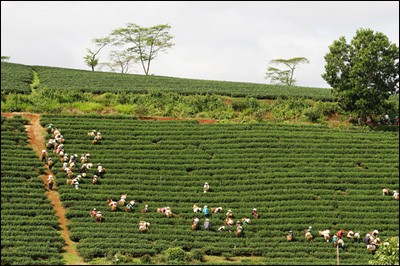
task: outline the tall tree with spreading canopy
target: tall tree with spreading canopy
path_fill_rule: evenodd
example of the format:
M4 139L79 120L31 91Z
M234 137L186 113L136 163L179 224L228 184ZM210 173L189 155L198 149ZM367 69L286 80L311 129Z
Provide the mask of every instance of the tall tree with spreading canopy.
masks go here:
M294 86L296 82L296 79L294 79L294 72L297 66L298 65L302 63L309 63L308 59L304 57L295 57L297 58L285 59L275 59L270 61L270 64L277 65L284 65L287 69L282 70L278 68L272 66L268 67L266 74L266 79L270 79L271 83L275 83L283 85Z
M96 66L99 64L99 58L96 58L100 51L111 42L110 38L108 37L103 38L93 39L92 42L96 45L97 49L94 51L93 51L90 49L86 48L88 54L84 57L84 60L86 64L90 67L91 67L92 71L94 71Z
M117 29L110 34L114 41L113 45L118 46L125 47L126 51L136 56L141 63L145 74L149 75L150 66L151 62L157 57L159 52L165 52L175 44L172 42L173 36L169 32L171 27L167 24L163 24L150 27L143 27L129 22L126 27Z
M382 114L387 107L387 100L391 94L398 92L399 86L399 48L394 44L390 42L387 36L380 32L375 32L370 29L359 29L348 45L344 36L333 42L324 58L326 59L325 72L321 76L332 88L334 98L344 110L356 112L364 116L367 115Z
M129 51L125 50L121 51L113 50L109 53L109 62L107 62L101 63L101 66L107 66L112 72L123 73L129 73L130 68L131 64L137 62L137 57L131 54Z

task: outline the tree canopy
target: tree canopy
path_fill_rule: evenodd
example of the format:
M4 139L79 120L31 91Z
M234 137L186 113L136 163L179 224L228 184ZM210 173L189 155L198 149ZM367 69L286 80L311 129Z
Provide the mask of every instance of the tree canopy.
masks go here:
M97 46L96 50L87 49L87 54L84 58L86 64L94 70L97 65L106 66L112 71L114 72L129 73L129 67L134 63L140 62L145 74L149 74L151 62L156 58L160 52L165 52L175 44L172 41L173 37L168 31L172 28L167 24L162 24L149 27L142 27L133 23L129 23L124 27L113 30L109 36L103 38L93 39L93 43ZM109 44L114 48L108 53L108 60L100 63L98 55L101 50Z
M266 74L266 78L271 80L271 83L276 83L284 85L292 86L296 84L296 79L294 79L294 71L299 64L304 63L309 63L308 59L304 57L294 57L296 58L286 59L275 59L270 61L270 64L279 65L284 65L287 69L282 70L278 68L272 67L268 67Z
M398 92L399 84L399 48L394 44L382 33L374 31L370 29L359 29L349 44L343 36L333 42L324 58L326 59L325 72L321 76L332 88L334 99L337 100L342 108L347 111L354 111L362 115L382 114L387 107L387 100L391 94Z
M173 36L169 32L171 27L167 24L163 24L150 27L143 27L129 22L126 27L114 30L111 34L114 42L113 45L118 46L125 47L126 51L130 53L140 61L146 75L148 76L151 62L157 57L159 52L165 52L175 44L172 42Z
M93 51L90 49L86 48L88 54L84 57L85 62L90 68L91 66L92 71L94 71L96 66L99 64L99 60L98 56L96 59L96 57L103 48L110 43L110 38L108 37L103 38L93 39L92 41L97 47L98 48L94 51Z

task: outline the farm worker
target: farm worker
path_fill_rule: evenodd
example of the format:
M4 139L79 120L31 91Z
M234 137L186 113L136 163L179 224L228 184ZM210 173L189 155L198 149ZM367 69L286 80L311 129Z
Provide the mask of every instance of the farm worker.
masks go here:
M340 238L336 235L334 235L332 238L332 242L333 244Z
M233 215L231 210L229 209L226 214L226 217L229 217L227 218L232 217L232 215Z
M57 151L55 152L60 153L64 146L65 145L61 144L57 146Z
M130 201L126 206L126 210L127 208L129 210L134 208L135 206L136 208L136 204L135 200Z
M97 134L94 138L94 140L99 141L103 138L101 136L99 131L98 133L97 131Z
M52 175L49 175L48 178L48 185L50 190L52 190L54 182L54 179Z
M78 156L77 154L73 154L75 155L71 155L69 162L69 163L76 162L76 160Z
M335 234L341 239L343 236L344 230L340 230Z
M41 161L45 163L46 164L47 164L47 160L48 156L47 151L44 149L43 148L41 155L42 156Z
M207 193L205 192L209 191L209 186L208 182L205 182L203 188L204 189L204 193Z
M206 204L203 208L202 213L203 211L204 216L208 217L209 215L209 209L207 205Z
M75 178L73 184L75 187L75 189L79 189L79 181L76 179Z
M287 236L287 240L290 241L294 240L293 239L293 232L294 231L290 230Z
M95 208L90 212L92 213L90 213L92 217L95 217L97 214L97 209Z
M197 224L199 222L199 218L195 217L193 220L194 224Z
M243 218L242 222L243 220L243 224L248 224L252 221L248 218Z
M97 170L99 175L101 175L103 171L103 165L102 167L101 163L96 164L98 165L98 166Z
M367 234L364 239L364 241L366 245L370 245L370 234Z
M255 208L254 207L252 211L253 213L253 217L257 218L258 216L257 209Z
M50 133L51 133L52 128L53 130L53 126L54 125L50 124L46 126L46 128L49 134Z
M350 115L348 121L350 123L355 123L355 119L353 115Z
M142 213L145 213L143 214L147 213L148 209L148 206L147 203L142 211Z
M48 160L48 166L50 170L51 170L54 163L55 162L53 162L51 157L49 157Z
M95 217L96 218L96 222L99 223L102 221L102 213L99 211L98 211Z
M209 219L206 219L204 225L204 229L208 231L210 230L211 226L210 221L209 223Z
M244 230L243 229L243 228L240 223L240 221L237 221L236 225L236 229Z

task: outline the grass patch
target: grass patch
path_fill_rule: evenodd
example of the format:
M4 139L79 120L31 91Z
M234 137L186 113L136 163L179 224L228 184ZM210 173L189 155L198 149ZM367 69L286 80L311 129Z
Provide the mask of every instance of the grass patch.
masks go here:
M129 114L133 115L135 113L134 110L134 105L132 104L119 104L112 107L118 112L124 114Z
M75 108L85 113L92 112L96 112L102 110L104 107L104 105L99 103L91 102L75 102L70 106L73 108Z

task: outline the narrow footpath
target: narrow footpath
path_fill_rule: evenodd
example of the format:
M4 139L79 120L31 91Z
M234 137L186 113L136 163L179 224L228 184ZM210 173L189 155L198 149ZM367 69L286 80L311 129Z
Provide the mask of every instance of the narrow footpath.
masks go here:
M55 176L45 164L46 171L46 175L43 175L42 178L46 188L46 194L50 200L56 212L56 214L61 230L61 236L66 240L66 244L63 248L64 252L63 257L65 260L67 265L87 265L80 256L76 248L77 243L72 241L67 226L69 222L65 215L66 213L65 209L62 206L59 195L57 186L54 183L53 190L48 190L48 183L47 178L49 174ZM11 117L14 115L20 115L24 118L29 118L29 124L25 125L28 135L29 139L29 143L32 148L39 158L41 160L41 151L45 149L45 145L46 129L40 125L40 114L24 113L1 113L2 116Z

